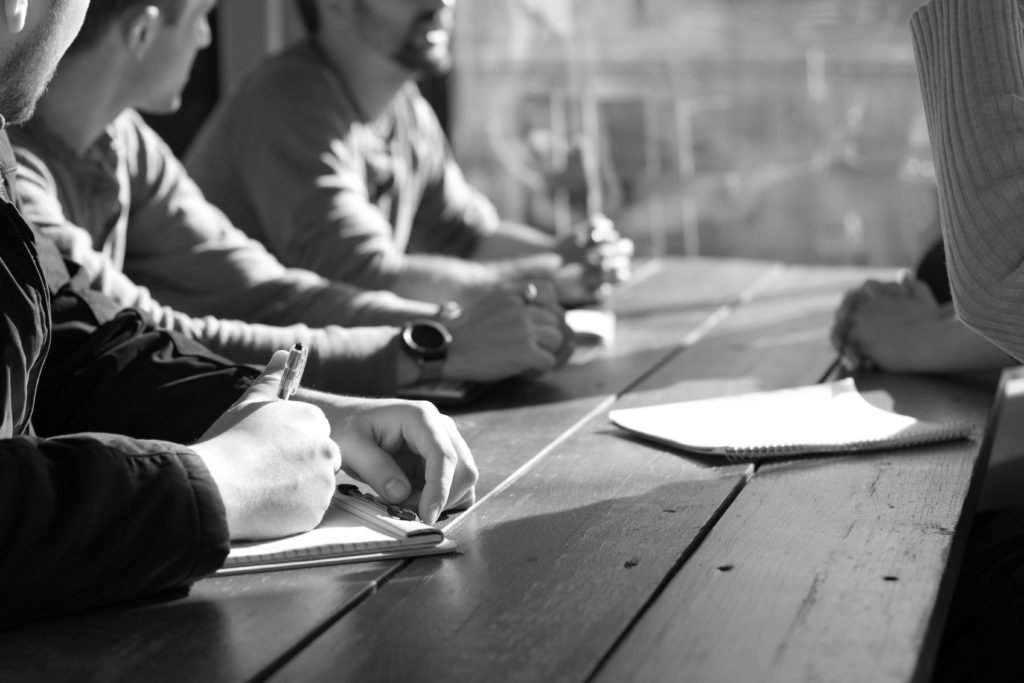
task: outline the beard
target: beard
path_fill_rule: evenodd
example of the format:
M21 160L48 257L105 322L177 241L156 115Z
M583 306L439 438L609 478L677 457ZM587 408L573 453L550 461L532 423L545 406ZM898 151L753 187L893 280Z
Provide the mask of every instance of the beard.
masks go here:
M430 77L444 75L451 69L453 61L449 43L451 32L452 19L450 11L442 12L439 23L435 12L427 13L421 16L411 28L401 47L393 56L395 61L411 71L418 77ZM445 39L440 42L432 42L429 34L435 31L444 31Z
M60 0L52 5L45 16L14 46L5 54L0 62L0 114L9 123L22 123L31 118L37 103L55 72L60 58L66 45L60 46L60 37L68 33L57 29L62 25L64 8L67 0Z

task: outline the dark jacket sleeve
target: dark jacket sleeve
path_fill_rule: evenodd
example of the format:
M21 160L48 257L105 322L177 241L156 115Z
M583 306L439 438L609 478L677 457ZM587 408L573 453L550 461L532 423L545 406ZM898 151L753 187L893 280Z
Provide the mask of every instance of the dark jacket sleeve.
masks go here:
M228 363L191 342L152 328L140 314L131 310L119 311L100 295L76 288L75 277L51 295L52 322L41 307L47 300L25 296L41 289L16 285L32 279L32 269L0 271L0 319L5 362L0 369L0 434L13 437L0 440L0 627L37 617L139 597L187 584L219 568L228 550L228 530L220 494L200 458L187 447L239 396L257 374L254 369ZM12 418L33 402L32 425L36 434L20 429ZM50 348L35 385L25 367L44 354Z
M221 498L199 457L184 447L165 442L137 440L113 435L87 434L48 439L21 437L0 441L0 627L41 616L115 602L187 584L219 568L228 550L228 535Z
M33 422L36 432L44 436L81 432L107 432L140 438L166 440L185 444L194 442L241 395L258 373L253 367L230 363L180 334L154 328L145 317L133 309L115 311L105 308L105 297L93 291L76 287L77 276L53 296L50 353L40 378Z

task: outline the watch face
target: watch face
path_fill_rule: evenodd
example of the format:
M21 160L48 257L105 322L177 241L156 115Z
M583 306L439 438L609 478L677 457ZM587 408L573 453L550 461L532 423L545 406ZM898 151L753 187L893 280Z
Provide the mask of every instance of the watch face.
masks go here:
M452 340L451 335L443 325L435 321L429 320L419 320L407 323L403 332L403 339L410 350L425 359L439 358L444 356Z

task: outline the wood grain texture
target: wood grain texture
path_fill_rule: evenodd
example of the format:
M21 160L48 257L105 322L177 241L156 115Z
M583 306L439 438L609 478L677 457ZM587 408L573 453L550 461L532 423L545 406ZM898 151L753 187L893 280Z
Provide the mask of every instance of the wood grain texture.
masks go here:
M20 681L142 680L151 681L241 681L254 679L288 657L405 563L397 562L349 565L210 579L198 582L187 596L178 593L161 603L115 607L0 633L0 678L10 675ZM670 262L616 296L615 306L622 311L616 345L584 365L566 368L532 383L518 383L489 395L484 403L455 417L481 468L480 497L499 486L504 480L595 413L614 396L677 351L683 337L704 322L713 311L731 304L773 267L769 263L708 259Z
M347 615L288 664L272 680L327 680L341 667L356 680L442 680L585 681L682 563L744 480L745 467L685 458L667 449L625 438L608 425L605 408L596 419L549 452L535 467L506 488L501 489L455 525L454 533L465 553L459 558L416 563ZM842 291L865 278L864 271L790 269L777 271L700 335L686 351L674 355L616 405L659 402L747 390L754 385L783 386L816 381L834 357L826 339L827 325ZM378 633L367 624L387 623L398 647L384 658L373 644ZM664 670L661 680L674 680L671 670ZM614 680L631 680L622 670Z
M342 668L352 680L383 681L427 680L582 681L618 639L740 485L747 468L740 466L712 472L681 465L677 458L603 435L590 427L562 443L512 485L496 493L454 526L453 533L463 553L460 557L415 562L344 617L270 680L330 680ZM381 629L373 625L386 624L387 638L395 647L381 646Z
M797 460L760 467L698 550L599 672L596 681L870 681L874 682L928 680L936 642L972 510L979 467L976 442L960 441L868 456ZM991 387L889 376L861 382L866 390L887 389L898 411L929 419L969 416L981 425L991 398Z

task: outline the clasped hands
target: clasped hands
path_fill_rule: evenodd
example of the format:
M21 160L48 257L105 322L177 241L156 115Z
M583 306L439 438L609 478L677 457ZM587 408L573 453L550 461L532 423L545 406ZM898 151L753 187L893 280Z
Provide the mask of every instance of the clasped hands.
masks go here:
M599 212L574 228L572 235L560 241L556 251L562 259L562 264L554 278L560 301L568 307L597 303L606 298L611 286L625 282L630 278L634 246L632 240L624 237L617 231L612 220Z
M916 371L924 361L923 357L932 342L932 338L954 314L950 305L939 305L926 284L904 271L896 281L885 282L870 280L859 287L846 293L836 313L830 335L831 343L840 354L844 367L851 371L867 371L879 369L890 371Z

